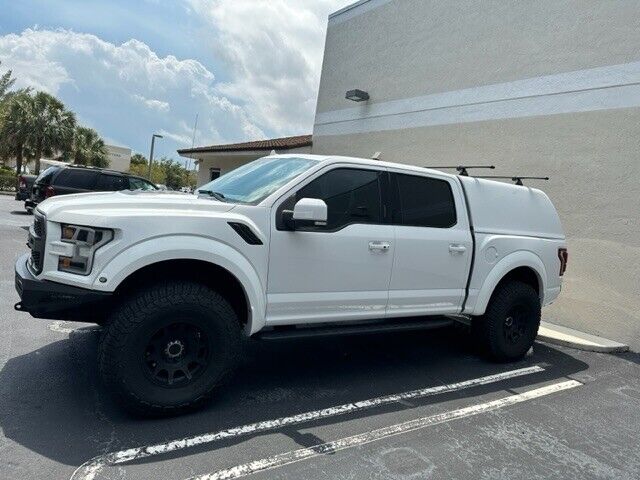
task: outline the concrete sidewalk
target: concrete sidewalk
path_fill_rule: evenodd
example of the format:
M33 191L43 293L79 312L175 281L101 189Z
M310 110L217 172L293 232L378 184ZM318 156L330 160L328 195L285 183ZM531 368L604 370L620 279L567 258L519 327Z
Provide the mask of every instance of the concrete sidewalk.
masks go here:
M539 329L537 340L548 343L555 344L588 351L608 353L616 353L629 351L629 346L624 344L569 328L542 321Z

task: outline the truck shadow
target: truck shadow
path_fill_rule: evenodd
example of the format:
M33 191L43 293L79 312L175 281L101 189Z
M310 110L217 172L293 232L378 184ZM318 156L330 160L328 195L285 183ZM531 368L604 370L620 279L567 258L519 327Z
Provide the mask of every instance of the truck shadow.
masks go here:
M496 364L478 358L469 344L460 334L451 330L288 341L248 342L243 363L229 385L222 387L206 409L181 417L149 420L130 417L115 405L99 383L96 366L97 330L81 329L71 333L69 337L8 361L0 373L0 426L7 438L41 455L67 465L78 466L93 457L125 448L164 442L264 420L300 413L384 395L471 379L532 365L544 366L544 372L511 379L507 381L415 400L410 403L395 403L349 415L350 419L443 402L565 377L586 369L588 365L559 350L536 343L533 355L518 363ZM161 458L176 458L242 443L256 434L177 451ZM280 430L302 446L310 446L323 440L301 435L294 425ZM340 423L346 416L337 416L313 423L317 425ZM152 462L158 459L153 457L136 463Z

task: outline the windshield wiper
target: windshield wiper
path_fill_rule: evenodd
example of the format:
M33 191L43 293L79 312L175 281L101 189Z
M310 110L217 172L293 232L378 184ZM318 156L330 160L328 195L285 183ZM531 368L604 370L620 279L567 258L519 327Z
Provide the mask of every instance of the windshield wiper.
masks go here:
M209 190L198 190L198 194L205 194L216 199L220 201L225 202L227 201L225 197L222 193Z

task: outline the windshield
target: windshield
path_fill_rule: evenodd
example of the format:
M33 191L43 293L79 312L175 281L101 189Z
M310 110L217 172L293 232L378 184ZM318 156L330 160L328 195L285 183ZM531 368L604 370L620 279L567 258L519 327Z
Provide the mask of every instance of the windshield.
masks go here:
M242 166L198 188L198 192L212 192L217 197L226 201L253 204L258 203L294 178L307 170L317 162L315 160L293 157L264 157Z

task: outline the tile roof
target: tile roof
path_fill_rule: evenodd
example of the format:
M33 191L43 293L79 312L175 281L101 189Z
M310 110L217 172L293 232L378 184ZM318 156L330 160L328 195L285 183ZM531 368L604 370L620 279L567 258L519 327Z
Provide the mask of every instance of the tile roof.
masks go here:
M270 150L299 148L312 145L312 135L301 135L299 136L286 137L271 139L246 142L229 144L204 146L178 150L179 154L218 152L235 151L252 150Z

